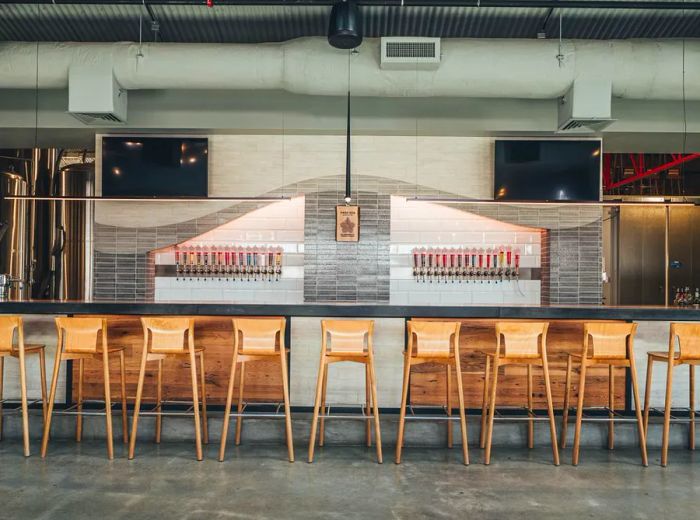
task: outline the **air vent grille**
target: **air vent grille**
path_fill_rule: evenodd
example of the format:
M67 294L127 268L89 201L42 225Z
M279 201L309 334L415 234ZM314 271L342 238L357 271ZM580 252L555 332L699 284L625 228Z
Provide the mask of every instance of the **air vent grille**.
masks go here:
M407 42L388 42L386 46L386 58L435 58L435 42L405 41Z
M386 69L412 70L419 69L435 69L439 67L441 55L440 48L440 38L409 37L386 37L381 39L381 68Z
M70 114L83 123L87 125L99 125L104 123L123 124L126 122L113 113L78 112L70 112Z

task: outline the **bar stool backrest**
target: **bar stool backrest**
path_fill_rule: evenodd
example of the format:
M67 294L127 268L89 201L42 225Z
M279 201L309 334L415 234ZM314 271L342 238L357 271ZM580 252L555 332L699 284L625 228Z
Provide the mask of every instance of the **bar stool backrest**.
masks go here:
M18 316L0 316L0 352L9 352L13 350L13 344L15 332L20 333L22 325L22 318Z
M78 317L57 317L55 320L57 328L58 338L58 348L62 348L64 353L85 354L98 354L100 342L97 338L101 331L101 344L106 344L106 318Z
M372 340L374 320L321 320L322 334L322 347L324 353L335 354L361 354L369 352L372 348Z
M628 348L632 346L633 340L637 327L636 323L591 322L584 324L584 356L586 356L591 349L592 356L596 358L617 359L626 359L631 350Z
M496 355L499 356L501 352L501 346L503 342L503 356L514 358L536 358L546 354L546 337L549 323L545 322L497 322L495 326L497 341L497 346Z
M677 337L679 348L679 359L700 359L700 323L671 323L670 330L670 337L669 346L670 352L675 352L675 347Z
M281 349L284 349L284 334L286 322L285 318L269 318L253 319L233 318L234 342L234 348L240 352L263 354L271 354L278 352L277 345L277 338L279 335L279 344Z
M158 354L180 354L188 352L188 347L194 344L194 319L186 317L142 317L141 320L144 333L144 343L149 353Z
M459 335L461 327L461 322L427 321L420 321L410 320L408 323L409 345L409 354L418 357L448 357L454 352L458 350ZM413 348L414 341L415 337L415 352Z

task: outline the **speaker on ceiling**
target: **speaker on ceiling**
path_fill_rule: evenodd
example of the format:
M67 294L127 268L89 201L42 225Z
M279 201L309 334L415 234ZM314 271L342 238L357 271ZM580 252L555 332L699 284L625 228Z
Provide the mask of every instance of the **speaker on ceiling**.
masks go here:
M328 39L331 46L341 49L352 49L358 47L362 41L362 20L359 8L354 0L337 1L333 6L329 20Z

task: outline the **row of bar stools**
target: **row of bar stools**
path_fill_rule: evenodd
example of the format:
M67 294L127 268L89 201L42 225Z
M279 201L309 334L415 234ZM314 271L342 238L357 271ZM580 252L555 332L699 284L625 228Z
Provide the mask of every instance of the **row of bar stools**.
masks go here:
M79 443L82 438L82 418L83 414L82 385L85 359L100 360L103 366L107 453L109 459L113 459L113 446L112 413L109 364L110 354L119 354L121 383L122 426L123 442L128 442L124 346L110 347L107 340L107 322L106 318L68 317L59 317L55 319L58 338L47 412L45 420L41 449L41 456L46 457L52 417L61 362L65 360L78 360L79 364L78 400L74 411L68 409L63 412L76 414L76 439Z
M194 318L154 317L150 318L141 318L144 339L129 447L129 459L134 459L138 426L147 362L158 361L156 407L143 415L156 415L156 443L160 443L162 417L170 413L162 411L162 376L163 360L170 358L185 360L190 366L193 403L192 407L194 419L196 456L199 461L203 460L202 441L208 445L208 425L206 405L206 393L204 363L204 348L195 346L194 337ZM200 420L200 402L198 390L197 357L200 361L201 389L201 402L202 416Z
M29 405L27 393L26 355L38 355L40 369L42 414L45 422L46 418L47 396L45 362L45 345L25 344L22 318L18 316L0 316L0 441L3 437L3 410L4 358L10 356L18 359L19 364L20 391L23 437L24 456L30 456L28 411Z

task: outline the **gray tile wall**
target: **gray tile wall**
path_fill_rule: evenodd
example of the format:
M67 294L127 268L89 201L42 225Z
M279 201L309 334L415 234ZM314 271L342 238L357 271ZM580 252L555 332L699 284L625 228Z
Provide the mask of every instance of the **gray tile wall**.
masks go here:
M353 192L353 202L360 205L360 242L335 242L336 222L335 218L336 206L344 203L344 191L325 191L306 194L305 205L304 300L308 302L333 301L350 302L389 302L390 276L389 248L390 244L390 196L368 191Z

